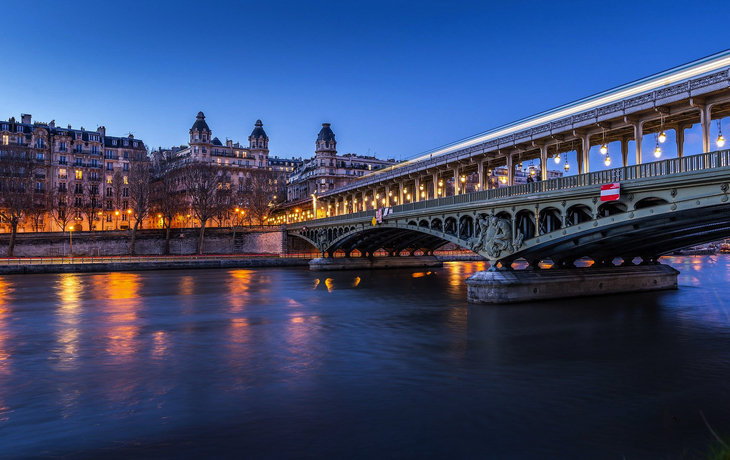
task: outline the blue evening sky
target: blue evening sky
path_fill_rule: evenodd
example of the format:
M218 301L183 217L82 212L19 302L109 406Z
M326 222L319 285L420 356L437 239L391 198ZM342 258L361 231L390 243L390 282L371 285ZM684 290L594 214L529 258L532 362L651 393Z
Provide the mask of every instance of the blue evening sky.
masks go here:
M36 120L92 129L105 124L109 135L132 133L152 147L185 144L197 111L204 111L215 137L245 142L257 118L263 119L273 157L311 157L321 122L332 122L340 152L376 153L379 158L404 158L553 107L730 48L727 27L722 26L728 14L726 2L703 2L701 7L678 1L545 2L373 1L126 1L120 2L93 1L37 1L4 9L0 36L5 46L0 71L4 89L0 94L0 120L30 112ZM699 134L688 131L688 143L698 144ZM673 136L671 132L666 151L673 152Z

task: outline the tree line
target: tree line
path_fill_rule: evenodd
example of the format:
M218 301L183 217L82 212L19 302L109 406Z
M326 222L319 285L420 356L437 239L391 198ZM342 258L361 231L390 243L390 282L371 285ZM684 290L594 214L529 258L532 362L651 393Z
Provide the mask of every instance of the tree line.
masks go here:
M113 218L116 230L120 216L128 222L130 233L129 254L135 254L135 245L138 231L146 220L165 232L164 254L170 254L171 228L191 226L196 220L199 226L198 252L202 254L206 227L213 223L220 227L232 227L234 234L239 226L264 224L273 203L282 201L285 196L286 179L282 173L263 169L245 169L241 178L231 175L231 170L212 163L188 163L168 155L153 164L146 154L130 157L127 170L85 172L78 178L74 165L64 168L53 168L60 176L57 184L45 178L51 168L41 159L37 159L31 147L19 145L0 146L0 217L11 228L7 256L13 255L19 225L30 225L33 231L43 231L50 219L64 232L84 222L90 230L102 229L104 218L114 212Z

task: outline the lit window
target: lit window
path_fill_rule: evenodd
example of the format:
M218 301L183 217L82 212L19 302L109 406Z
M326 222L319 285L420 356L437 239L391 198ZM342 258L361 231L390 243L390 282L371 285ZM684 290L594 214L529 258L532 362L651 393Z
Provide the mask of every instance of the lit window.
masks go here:
M76 180L82 180L82 171L80 170L75 170L75 176Z
M124 184L128 184L128 176L123 176L123 182Z
M2 141L3 145L8 145L9 143L9 136L7 135L3 135L2 137Z
M112 182L112 177L111 175L107 175L106 178L106 182L107 184L111 184Z
M59 178L62 179L66 179L67 177L66 169L62 168L60 169L59 170Z

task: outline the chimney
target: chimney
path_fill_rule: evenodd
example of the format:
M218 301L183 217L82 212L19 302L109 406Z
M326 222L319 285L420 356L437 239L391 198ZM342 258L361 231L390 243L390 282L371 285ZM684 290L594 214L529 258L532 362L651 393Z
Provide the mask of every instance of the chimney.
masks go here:
M71 124L68 124L68 128L67 129L71 130L72 128Z
M31 124L32 122L32 116L29 114L21 114L22 122L24 124Z
M228 139L226 141L226 146L230 148L234 147L233 146L233 144L232 140Z
M100 126L102 127L99 127L97 131L98 131L101 137L105 137L105 126Z
M85 131L84 127L83 126L81 127L80 128L81 131Z
M49 123L49 127L53 129L55 128L55 120L53 120Z

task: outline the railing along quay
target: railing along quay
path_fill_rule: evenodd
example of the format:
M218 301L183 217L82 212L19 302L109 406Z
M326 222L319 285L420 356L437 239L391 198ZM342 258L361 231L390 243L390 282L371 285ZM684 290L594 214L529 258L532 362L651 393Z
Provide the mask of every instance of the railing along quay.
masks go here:
M730 166L730 149L713 152L677 158L583 174L511 186L456 195L392 206L393 213L433 208L450 205L471 203L527 195L535 193L558 191L593 185L600 185L629 180L657 177L680 173L706 170ZM295 228L307 223L323 224L340 221L375 216L375 209L288 224L288 228Z

